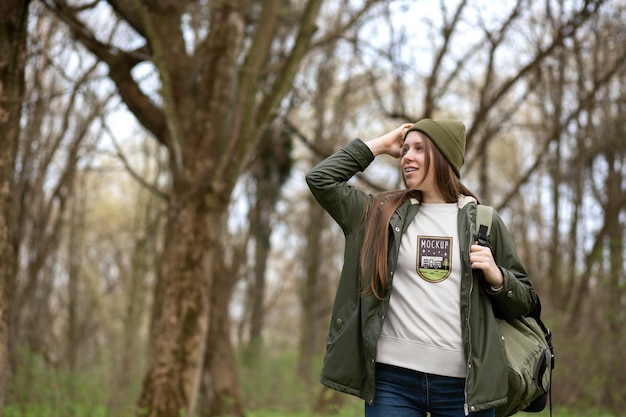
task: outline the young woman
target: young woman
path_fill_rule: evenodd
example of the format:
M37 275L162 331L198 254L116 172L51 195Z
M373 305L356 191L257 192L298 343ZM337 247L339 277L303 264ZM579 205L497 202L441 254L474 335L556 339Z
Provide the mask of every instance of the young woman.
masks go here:
M378 138L366 142L356 139L312 169L306 177L310 189L319 202L341 227L346 239L343 268L334 304L324 364L320 379L328 387L364 398L366 417L451 416L493 417L495 408L507 402L507 360L496 318L512 318L528 313L537 302L537 297L502 219L494 212L489 247L476 245L475 229L477 198L459 180L465 149L465 127L461 121L424 119L414 124L405 124ZM406 189L371 195L348 184L348 180L383 153L400 159L400 167Z

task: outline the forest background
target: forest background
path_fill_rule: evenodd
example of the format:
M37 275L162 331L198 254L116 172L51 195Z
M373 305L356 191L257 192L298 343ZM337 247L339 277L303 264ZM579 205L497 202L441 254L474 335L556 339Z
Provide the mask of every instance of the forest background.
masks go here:
M545 321L554 330L557 360L552 397L557 410L588 410L621 416L626 398L626 314L624 245L626 240L626 6L623 0L439 0L183 0L0 0L0 344L0 416L224 416L338 413L361 408L351 398L323 389L317 380L343 248L341 231L313 200L303 180L307 169L355 137L371 139L405 122L427 117L454 117L467 124L467 155L462 179L487 203L496 207L507 223L543 303ZM373 192L401 186L396 161L381 158L353 183Z

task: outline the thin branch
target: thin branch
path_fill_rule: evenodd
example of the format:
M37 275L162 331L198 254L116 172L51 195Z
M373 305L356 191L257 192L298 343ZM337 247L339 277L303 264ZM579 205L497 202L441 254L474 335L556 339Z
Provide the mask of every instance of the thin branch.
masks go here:
M115 148L116 155L132 178L135 179L140 186L167 202L169 198L166 194L155 186L149 183L131 166L115 136L104 117L100 117L103 128L110 138Z
M461 14L468 1L464 0L459 3L452 19L449 23L445 21L442 29L443 43L435 55L430 76L427 80L425 89L426 91L424 102L424 117L431 117L435 109L436 93L435 89L438 81L439 71L450 44L452 36L460 20Z
M315 49L336 41L344 37L347 32L357 24L363 24L363 17L376 5L380 3L384 3L384 0L368 0L362 8L352 15L344 22L336 26L336 29L319 38L311 44L311 48Z
M289 121L285 119L284 123L288 131L297 138L320 159L324 159L329 156L329 153L316 145L314 140L311 139ZM357 173L355 177L374 192L381 192L386 190L387 188L370 180L367 176L362 173Z
M169 148L169 139L165 117L162 110L154 104L143 92L132 76L131 72L135 65L140 62L136 53L130 54L109 45L102 44L88 28L80 21L72 8L63 0L44 0L43 4L61 20L66 23L74 36L91 52L100 60L109 66L109 75L116 85L120 95L131 111L148 131L152 132L157 140ZM141 48L142 54L147 53L147 49Z
M626 62L626 55L624 55L616 62L614 67L604 73L603 76L595 80L594 85L590 88L585 97L580 100L580 105L560 124L556 124L551 131L548 132L543 144L539 151L536 155L534 163L520 176L515 184L497 207L498 208L506 207L518 192L522 185L526 183L530 177L540 165L547 154L550 145L557 137L558 132L574 120L579 117L582 112L588 109L595 103L597 90L608 82L622 65Z
M556 35L552 40L551 44L545 48L540 50L533 59L521 68L518 72L503 83L497 91L493 94L480 101L480 104L474 115L474 122L467 133L468 145L482 124L485 122L487 114L505 95L520 80L524 77L555 50L555 49L563 44L564 40L574 35L576 31L600 6L605 0L587 0L581 10L580 10L564 24L559 29Z

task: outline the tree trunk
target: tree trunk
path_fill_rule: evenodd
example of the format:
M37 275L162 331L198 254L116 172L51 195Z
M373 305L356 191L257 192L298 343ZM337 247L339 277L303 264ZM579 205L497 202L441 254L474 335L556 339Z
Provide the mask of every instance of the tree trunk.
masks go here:
M153 315L152 338L153 344L139 404L141 415L150 417L163 416L179 416L181 412L187 412L196 383L198 371L201 367L203 356L204 339L207 327L207 291L208 285L206 263L207 251L211 249L206 220L207 210L203 196L199 195L182 205L172 202L168 210L168 224L165 237L165 243L156 288Z
M209 312L209 329L207 334L205 355L200 388L202 395L200 402L199 416L203 417L222 416L243 417L244 413L240 399L236 360L231 338L231 322L229 312L231 296L238 280L241 255L244 250L243 246L232 246L235 250L231 256L227 256L222 243L223 237L218 241L218 234L212 249L213 262L211 262L213 279L212 283ZM215 219L214 215L213 230L221 230L222 218Z
M159 247L160 207L158 197L144 189L138 199L139 205L133 225L134 235L134 242L128 274L129 285L126 301L126 311L124 315L124 326L121 352L119 356L116 380L117 385L108 400L112 415L121 414L119 398L128 398L126 394L131 386L133 376L138 368L136 357L142 351L137 334L141 327L141 320L147 300L146 294L149 287L147 278L151 272L157 269L154 265L160 254ZM159 177L161 169L156 169L155 178ZM152 155L147 152L144 156L148 158Z
M22 101L24 97L24 84L29 0L8 0L0 2L0 145L3 149L0 153L0 266L0 336L0 415L3 415L5 391L8 374L10 348L9 343L9 302L12 298L15 285L16 253L12 231L15 222L11 192L20 126Z
M619 220L623 214L626 201L623 190L626 177L624 170L626 162L626 152L619 150L617 143L624 139L620 136L613 136L614 147L609 147L606 153L608 171L605 184L607 192L607 202L605 208L605 215L610 226L607 235L608 254L609 258L608 262L609 270L607 274L607 286L610 292L609 304L607 308L607 320L612 334L621 332L625 320L623 314L623 291L626 286L624 279L624 222Z
M548 265L548 276L553 277L550 281L550 293L552 299L558 299L561 289L564 285L561 281L561 272L565 266L564 260L559 254L563 247L560 240L561 224L562 215L560 211L563 201L561 190L563 183L562 133L559 134L555 139L555 144L554 155L549 172L551 180L552 212L552 228L548 247L549 259L553 260ZM549 77L554 85L553 90L548 92L549 101L554 109L553 114L548 118L556 124L563 119L563 100L565 77L564 73L566 68L565 55L562 50L557 52L558 67L553 71L547 71ZM556 132L562 132L563 129L555 125L552 130ZM546 114L549 114L546 108Z
M266 132L251 170L253 183L255 190L255 198L249 213L250 223L249 235L254 240L254 261L251 281L248 290L248 297L250 308L249 316L250 324L248 348L246 350L248 359L255 359L262 348L262 334L265 318L265 294L267 261L270 255L271 247L271 239L277 203L280 197L281 187L290 174L293 163L290 153L292 149L291 137L277 124Z
M250 308L249 319L250 317L250 326L247 351L251 358L257 357L262 345L262 331L265 315L265 293L266 281L265 277L267 264L270 248L271 225L266 208L266 202L263 195L264 189L261 178L256 179L257 188L255 205L250 214L250 235L254 237L254 262L251 281L248 290L248 296Z
M65 361L70 372L74 372L77 367L77 363L80 341L78 326L79 320L78 314L79 308L79 288L81 264L81 257L71 255L79 253L79 245L86 240L83 238L85 226L85 214L84 193L78 193L72 200L69 210L70 218L68 228L68 248L67 250L70 255L67 261L68 280L67 323L67 345Z
M319 310L325 311L326 306L321 298L326 296L326 280L322 271L323 249L322 234L326 217L326 213L313 197L309 195L308 202L308 221L306 235L306 247L304 252L305 276L301 291L301 301L302 309L300 349L298 367L298 374L309 386L313 380L312 373L312 366L315 356L324 345L324 337L318 324L323 316Z

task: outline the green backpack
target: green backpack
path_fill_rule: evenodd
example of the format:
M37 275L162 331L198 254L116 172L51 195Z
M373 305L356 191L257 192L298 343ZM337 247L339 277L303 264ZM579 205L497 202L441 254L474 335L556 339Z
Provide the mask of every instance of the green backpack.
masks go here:
M542 412L550 399L550 415L552 414L551 405L551 393L552 371L554 367L554 351L552 343L552 333L544 324L541 319L541 306L539 302L530 314L511 320L496 319L504 340L506 353L508 361L508 392L506 404L496 408L496 417L507 417L519 411L530 412ZM484 246L488 245L493 213L493 207L478 205L477 214L476 231L478 235L478 243Z

